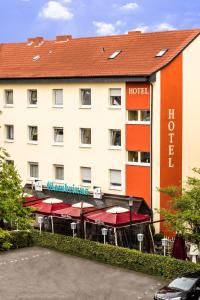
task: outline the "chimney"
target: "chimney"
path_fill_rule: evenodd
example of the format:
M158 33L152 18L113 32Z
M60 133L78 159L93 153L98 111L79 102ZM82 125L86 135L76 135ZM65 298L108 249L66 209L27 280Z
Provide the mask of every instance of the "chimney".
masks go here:
M128 35L134 36L138 37L137 36L141 35L141 31L130 31L129 30Z
M30 42L35 43L39 43L45 40L44 39L43 37L36 37L34 38L28 38L27 41L28 43L32 43Z
M64 35L62 36L56 36L56 42L66 42L72 39L72 36L70 35Z

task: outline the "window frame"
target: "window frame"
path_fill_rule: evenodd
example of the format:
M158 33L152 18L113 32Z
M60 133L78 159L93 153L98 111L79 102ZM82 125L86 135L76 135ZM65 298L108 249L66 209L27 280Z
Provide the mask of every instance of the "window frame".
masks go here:
M80 108L85 108L85 109L89 108L90 109L92 105L92 92L91 88L80 88L79 93L79 98ZM90 104L83 104L83 97L82 93L83 91L87 91L88 89L90 92Z
M80 147L84 147L89 148L92 146L92 132L91 128L87 128L89 127L85 128L81 127L80 130ZM83 130L90 130L90 143L89 144L87 143L83 143Z
M7 107L13 107L14 105L14 93L13 89L4 89L4 106ZM7 96L7 92L12 92L12 103L7 103L7 99L8 101Z
M53 165L54 171L54 180L57 182L64 182L64 165L59 164L55 164ZM56 178L57 173L55 172L57 172L56 169L58 168L62 168L63 170L62 179L60 178Z
M127 164L129 165L144 166L150 166L151 164L151 153L146 151L128 150L127 153ZM138 156L138 161L129 161L129 152L136 152ZM141 153L149 153L149 162L142 162L141 159Z
M121 149L122 147L122 130L120 129L109 129L109 149ZM120 145L116 145L112 144L112 142L113 136L112 136L114 132L120 132Z
M28 143L33 144L38 144L38 126L32 125L28 125ZM30 128L36 128L37 132L37 140L31 140L30 138L31 134L30 130L32 129Z
M122 88L118 88L112 87L114 88L109 88L109 108L116 109L121 109L122 105L122 94L121 96L122 92ZM116 105L112 104L111 96L112 97L120 97L120 105ZM112 96L111 93L112 90L120 90L120 96Z
M64 127L53 127L53 145L64 145ZM58 142L60 141L56 141L55 136L56 138L56 132L55 131L58 130L62 130L63 132L62 138L63 137L62 141Z
M52 89L52 93L53 103L53 107L58 108L63 108L64 104L64 92L62 88L59 89L59 88L55 89ZM56 104L56 93L57 91L61 91L62 93L62 104Z
M109 189L114 190L122 190L122 170L116 169L109 169ZM112 171L119 172L120 172L120 184L118 183L113 184L111 181L112 181L111 179L111 175Z
M29 168L29 177L31 180L38 179L39 179L39 163L37 162L28 162ZM34 167L37 166L37 176L36 177L34 176L30 176L32 175L31 172L33 165Z
M129 109L131 110L127 110L127 123L130 124L134 124L149 125L151 124L151 113L150 109ZM150 114L150 120L148 121L142 121L141 118L142 112L149 112ZM138 120L134 120L134 121L129 120L129 112L135 112L133 111L137 112L138 116Z
M91 167L80 167L81 182L81 185L86 186L91 186L92 180L91 171ZM90 171L90 180L86 181L88 180L84 181L83 176L83 170L86 169Z
M5 141L8 142L14 142L14 125L12 124L5 124ZM8 133L11 133L11 137L12 136L11 138L9 137L8 137ZM10 131L9 128L12 128L11 132Z
M37 107L38 105L38 93L37 89L28 89L27 91L28 103L28 107ZM32 92L36 92L36 103L31 103L31 94Z

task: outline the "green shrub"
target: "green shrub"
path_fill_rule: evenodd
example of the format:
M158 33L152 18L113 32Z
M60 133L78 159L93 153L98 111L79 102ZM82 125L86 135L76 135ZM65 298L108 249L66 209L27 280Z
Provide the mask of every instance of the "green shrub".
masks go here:
M164 234L161 232L154 235L154 241L161 242L161 241L164 237Z
M13 249L27 247L32 246L33 244L31 232L28 230L21 230L19 231L14 231L10 232L11 236L11 240L13 245L12 247Z
M5 230L2 230L0 227L0 251L2 251L9 250L12 246L11 240L11 236L9 232Z
M198 270L200 270L200 265L175 259L154 254L148 254L135 250L131 250L126 248L118 247L106 244L106 245L99 243L91 241L86 240L82 240L78 238L74 238L66 236L44 232L40 235L39 231L33 231L32 234L33 241L35 245L53 249L60 251L64 253L79 256L81 257L98 261L112 265L136 271L142 272L148 274L162 276L166 278L172 278L187 272Z

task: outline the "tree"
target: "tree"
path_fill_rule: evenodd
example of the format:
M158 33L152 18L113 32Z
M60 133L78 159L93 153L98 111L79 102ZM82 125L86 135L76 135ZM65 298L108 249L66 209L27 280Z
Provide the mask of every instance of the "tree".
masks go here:
M187 177L186 185L182 189L173 186L165 188L161 188L160 192L164 193L170 196L171 198L170 202L169 209L161 209L160 212L163 216L166 222L171 228L173 230L182 235L186 239L194 243L200 244L200 168L194 168L193 170L196 176L194 177Z
M23 190L21 184L21 180L17 171L14 165L7 162L9 156L5 149L0 148L0 218L1 224L7 222L11 224L16 224L18 229L24 229L28 227L32 220L31 215L32 210L27 207L23 207Z

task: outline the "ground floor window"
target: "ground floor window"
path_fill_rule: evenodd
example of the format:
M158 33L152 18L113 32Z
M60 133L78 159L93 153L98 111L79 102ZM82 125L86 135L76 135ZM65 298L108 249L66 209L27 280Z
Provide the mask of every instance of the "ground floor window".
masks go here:
M37 162L29 162L29 174L31 178L39 178L39 166Z
M110 187L113 188L119 188L117 189L121 188L121 170L117 170L111 169L110 172Z
M64 180L64 166L62 165L54 165L54 172L55 180Z

